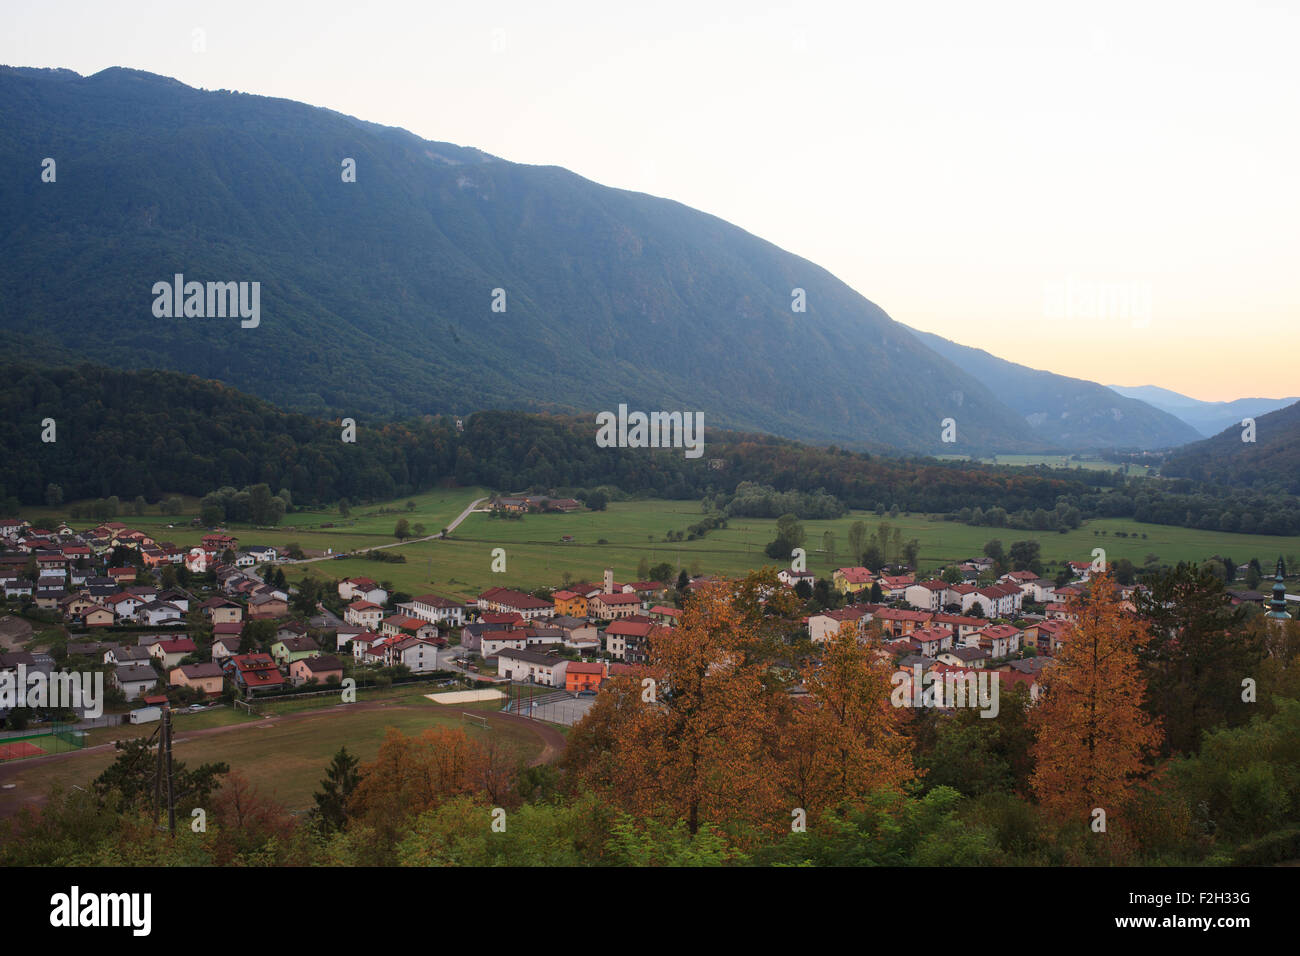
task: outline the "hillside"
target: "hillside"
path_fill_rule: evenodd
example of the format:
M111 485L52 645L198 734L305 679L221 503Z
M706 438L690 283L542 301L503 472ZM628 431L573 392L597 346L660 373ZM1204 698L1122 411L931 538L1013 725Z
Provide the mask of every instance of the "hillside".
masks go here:
M289 408L318 414L403 416L498 407L592 411L617 407L699 410L707 423L866 448L924 452L1041 451L1047 444L983 384L925 347L903 326L823 269L712 216L664 199L600 186L561 168L522 165L294 102L223 91L200 91L155 75L115 67L86 78L68 71L0 68L0 162L32 174L0 178L0 334L16 354L49 362L83 358L124 368L164 368L215 378ZM257 328L241 328L238 319L155 318L153 285L180 272L187 280L261 282L261 320ZM940 421L958 419L957 445L940 443ZM58 161L54 184L39 179L44 156ZM790 310L794 288L806 290L807 312ZM356 159L356 182L341 181L343 159ZM506 290L506 312L490 311L497 288Z
M1242 486L1278 490L1291 495L1300 495L1300 401L1283 408L1260 416L1255 421L1255 439L1254 443L1242 441L1243 429L1238 422L1214 437L1195 443L1175 452L1161 468L1161 475Z
M918 338L934 351L960 366L995 392L1003 402L1025 417L1032 429L1044 440L1071 449L1156 449L1174 447L1197 439L1199 432L1182 420L1134 397L1126 397L1096 383L1034 369L999 358L983 350L959 344L930 333L916 331Z
M1226 402L1209 402L1196 399L1156 386L1108 386L1121 395L1141 400L1182 420L1198 431L1202 437L1211 437L1223 430L1239 424L1243 418L1260 416L1284 407L1300 400L1300 396L1277 399L1265 398L1243 398Z
M715 428L706 445L706 457L689 459L678 449L601 448L594 443L592 418L499 411L476 412L464 418L462 430L447 418L386 422L360 419L354 443L342 442L339 425L286 411L218 383L167 371L122 371L85 364L72 369L11 365L0 392L0 504L11 510L45 501L47 484L59 485L64 500L115 496L124 502L178 492L198 496L221 487L267 483L272 494L284 488L294 504L332 504L341 496L357 501L400 497L447 483L503 490L610 487L661 498L694 499L717 493L731 494L745 481L796 491L829 491L851 507L890 506L934 512L969 507L1020 509L1052 508L1061 496L1079 497L1091 490L1075 477L953 462L890 459ZM56 421L56 442L41 442L43 420ZM1115 476L1089 475L1090 480L1115 481Z

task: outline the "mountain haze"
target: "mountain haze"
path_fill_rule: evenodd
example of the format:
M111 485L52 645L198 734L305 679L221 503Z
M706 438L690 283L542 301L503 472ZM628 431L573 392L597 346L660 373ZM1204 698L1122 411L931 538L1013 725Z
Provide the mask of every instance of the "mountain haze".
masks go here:
M1137 399L1177 417L1194 428L1204 437L1210 437L1227 428L1238 426L1243 418L1260 416L1287 406L1300 400L1300 396L1276 399L1266 398L1243 398L1226 402L1211 402L1195 399L1170 390L1154 386L1140 386L1134 387L1108 386L1121 395Z
M963 345L930 333L915 331L918 338L930 348L961 367L997 393L1000 399L1020 414L1043 440L1071 449L1135 448L1154 449L1177 446L1198 439L1198 432L1184 421L1134 397L1126 397L1097 383L1034 369L996 357L983 350Z

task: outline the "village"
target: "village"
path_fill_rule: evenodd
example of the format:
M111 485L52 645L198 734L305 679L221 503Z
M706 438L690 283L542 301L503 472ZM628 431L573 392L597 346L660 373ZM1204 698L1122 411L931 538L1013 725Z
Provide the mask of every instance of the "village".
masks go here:
M369 577L348 577L333 584L339 599L303 608L296 589L286 584L275 547L246 545L222 529L211 529L194 548L178 548L116 521L84 530L36 528L16 518L0 522L0 587L7 606L31 608L62 624L70 637L57 654L39 649L0 652L0 669L47 673L76 665L105 668L119 708L141 710L132 720L153 719L159 705L192 706L340 687L346 679L379 672L400 678L441 675L469 685L527 684L590 698L607 678L644 669L656 634L678 625L684 592L718 579L684 574L676 581L617 581L608 567L599 582L570 582L533 592L493 586L469 600L429 593L403 599ZM1071 631L1071 600L1083 594L1097 565L1083 560L1067 563L1072 580L1062 585L1026 570L995 575L994 560L981 556L956 564L939 577L918 581L908 568L838 567L828 583L842 607L810 613L801 622L811 653L844 627L879 636L878 653L904 672L942 676L989 670L1036 695L1041 669L1051 666ZM779 583L806 598L817 582L812 572L781 569ZM498 502L504 509L529 507L529 499L505 497ZM1138 585L1121 585L1120 595L1130 609ZM1232 599L1263 602L1263 594L1236 591Z

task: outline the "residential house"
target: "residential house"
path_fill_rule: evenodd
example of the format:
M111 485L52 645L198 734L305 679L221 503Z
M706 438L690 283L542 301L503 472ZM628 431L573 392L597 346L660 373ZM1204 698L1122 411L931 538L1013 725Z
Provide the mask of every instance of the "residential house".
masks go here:
M585 618L588 614L588 598L582 594L565 589L554 592L553 600L556 616Z
M290 682L296 687L314 680L321 684L342 682L343 676L343 666L341 661L333 655L326 655L318 657L306 658L293 661L289 667Z
M382 608L374 602L362 600L358 600L349 605L345 610L344 617L344 622L370 630L374 630L379 627L383 613Z
M286 616L289 610L287 601L278 597L268 594L262 594L252 598L249 603L248 613L251 620L272 619Z
M168 680L171 686L189 687L211 696L218 695L222 692L224 681L224 672L218 663L207 662L198 664L182 665L171 668Z
M137 700L155 687L158 682L158 676L153 667L145 663L127 663L116 666L112 673L112 683L122 691L127 701Z
M600 593L589 599L589 616L601 620L612 621L631 616L638 613L641 609L641 599L637 594L614 593Z
M462 602L431 593L413 598L410 602L397 605L398 610L409 616L420 618L431 623L452 627L461 627L465 621L465 606Z
M908 585L904 590L904 600L915 609L937 613L942 611L944 605L952 600L948 583L940 579L933 579Z
M566 683L565 675L569 662L565 659L532 651L508 649L501 652L498 656L498 674L511 680L529 682L555 687L564 687Z
M478 596L477 605L481 611L493 611L505 613L517 613L527 620L544 617L548 618L554 616L555 608L553 603L513 589L496 587L489 589Z
M605 664L598 662L587 662L571 661L565 669L565 689L573 694L588 691L598 691L606 673Z
M223 666L226 672L246 695L276 691L284 688L285 678L270 655L262 653L239 655L228 659Z
M197 652L197 647L192 639L183 636L173 639L156 641L149 648L149 653L162 669L166 671L179 665L184 658Z
M210 618L214 625L221 623L240 623L243 619L243 608L238 604L223 597L214 597L200 604L201 611L206 617Z
M286 666L295 661L317 656L321 653L318 643L311 637L307 635L295 637L288 637L278 640L272 644L270 651L272 657L279 666Z
M874 575L869 569L859 566L837 568L832 575L832 583L837 590L846 594L859 592L870 588L875 579Z

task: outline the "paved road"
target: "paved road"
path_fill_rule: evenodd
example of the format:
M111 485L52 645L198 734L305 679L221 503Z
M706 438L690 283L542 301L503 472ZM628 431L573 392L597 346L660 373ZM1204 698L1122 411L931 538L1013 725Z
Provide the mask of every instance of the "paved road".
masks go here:
M444 532L437 533L419 538L410 538L393 543L358 549L347 554L358 555L369 551L386 549L424 541L436 540L444 537ZM455 530L482 502L486 501L487 497L482 497L472 502L444 529L448 533ZM336 554L298 560L288 559L278 562L282 564L293 564L297 565L335 559L340 556Z

